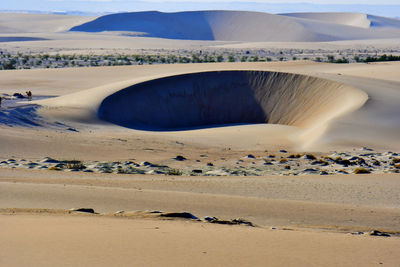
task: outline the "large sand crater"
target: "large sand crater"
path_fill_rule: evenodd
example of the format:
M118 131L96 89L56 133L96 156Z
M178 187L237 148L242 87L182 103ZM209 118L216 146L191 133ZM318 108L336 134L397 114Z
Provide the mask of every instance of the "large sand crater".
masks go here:
M98 117L105 121L129 128L145 130L183 130L191 128L202 128L225 125L262 123L287 125L314 129L322 125L326 126L327 122L336 117L359 107L366 101L367 97L365 93L353 87L320 78L296 74L264 71L212 71L177 75L155 79L132 85L107 96L100 105L98 111Z

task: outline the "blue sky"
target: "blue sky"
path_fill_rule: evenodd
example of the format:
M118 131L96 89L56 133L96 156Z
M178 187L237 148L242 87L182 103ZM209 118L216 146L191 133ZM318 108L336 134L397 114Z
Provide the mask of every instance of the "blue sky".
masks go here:
M79 11L95 13L106 13L136 11L151 10L156 10L170 12L174 11L193 10L206 10L215 9L259 11L273 13L298 12L317 12L321 11L328 12L355 12L366 13L385 16L396 17L400 16L400 0L372 0L368 1L362 0L284 0L284 2L277 0L201 0L195 1L173 0L153 0L149 1L143 0L0 0L0 10L32 10L44 12L52 12Z

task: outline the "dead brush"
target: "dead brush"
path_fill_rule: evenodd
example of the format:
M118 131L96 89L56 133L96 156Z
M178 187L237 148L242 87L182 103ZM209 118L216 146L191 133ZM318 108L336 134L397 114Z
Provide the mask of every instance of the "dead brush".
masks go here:
M170 168L166 173L167 175L171 175L180 176L183 174L181 170L172 168Z
M64 168L74 170L81 170L86 169L86 166L81 162L83 161L75 160L68 160L64 161Z
M371 173L371 171L365 168L359 167L360 168L356 168L354 171L354 174L367 174Z

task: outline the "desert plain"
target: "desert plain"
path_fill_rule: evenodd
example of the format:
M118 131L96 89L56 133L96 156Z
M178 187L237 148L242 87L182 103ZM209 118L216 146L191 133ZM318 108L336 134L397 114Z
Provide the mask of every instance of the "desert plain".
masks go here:
M1 53L18 59L17 70L0 70L0 93L2 100L0 111L0 265L7 266L228 266L400 266L400 63L395 61L375 62L358 62L353 58L387 54L400 55L400 20L353 13L273 14L219 11L168 15L151 12L143 14L154 21L151 27L141 23L143 13L104 16L99 18L55 15L2 14L0 27ZM222 62L161 64L144 62L114 66L105 63L103 55L157 55L161 57L200 57L200 53L216 58L222 54ZM59 62L18 61L26 55L30 58L45 54L50 58L57 55L87 55L96 59L101 66ZM168 21L183 21L194 16L199 24L172 24L160 31L164 16L171 16ZM331 55L343 57L349 63L337 64L328 61ZM134 20L133 27L116 27ZM25 97L25 91L33 91L32 99ZM229 55L240 55L236 60L227 60ZM261 25L276 25L282 28L265 27Z

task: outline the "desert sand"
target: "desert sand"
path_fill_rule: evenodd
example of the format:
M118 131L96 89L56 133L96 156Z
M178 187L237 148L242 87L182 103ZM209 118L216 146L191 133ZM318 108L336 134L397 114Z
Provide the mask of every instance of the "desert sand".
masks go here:
M398 266L400 262L400 198L400 138L400 62L335 64L299 60L284 62L252 62L144 65L82 68L0 70L0 94L3 98L0 110L0 204L0 265L9 266L197 266L201 265L226 266ZM3 51L27 53L95 54L110 53L188 53L195 51L246 53L246 49L303 49L313 53L321 49L328 51L388 51L399 52L400 20L353 13L302 13L277 15L251 12L204 11L191 13L132 13L97 17L15 14L8 14L0 19L0 39ZM176 212L187 212L199 219L161 216ZM33 100L15 98L13 94L33 91ZM155 24L128 23L136 20L140 22L143 14ZM253 25L269 25L265 36ZM160 26L166 16L172 21L165 31ZM198 16L202 23L184 23L192 16ZM231 222L250 222L255 226L221 224ZM95 213L79 212L77 208L93 209ZM367 170L370 174L355 174L357 169ZM24 22L28 19L32 22L28 28ZM125 21L124 27L114 21Z

